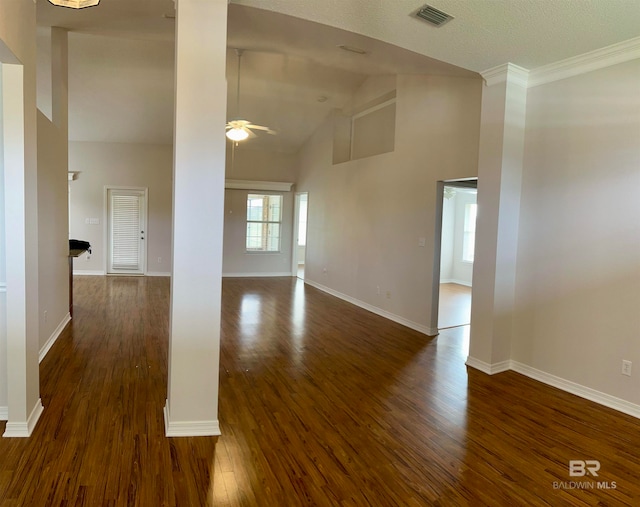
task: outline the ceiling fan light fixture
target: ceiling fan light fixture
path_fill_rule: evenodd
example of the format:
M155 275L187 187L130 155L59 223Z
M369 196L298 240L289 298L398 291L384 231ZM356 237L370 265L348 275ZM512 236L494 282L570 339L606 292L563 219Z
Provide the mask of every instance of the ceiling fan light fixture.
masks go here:
M226 137L235 142L246 140L250 136L246 129L236 127L232 128L226 132Z
M52 5L57 6L70 8L75 9L80 9L97 6L100 2L100 0L48 0Z

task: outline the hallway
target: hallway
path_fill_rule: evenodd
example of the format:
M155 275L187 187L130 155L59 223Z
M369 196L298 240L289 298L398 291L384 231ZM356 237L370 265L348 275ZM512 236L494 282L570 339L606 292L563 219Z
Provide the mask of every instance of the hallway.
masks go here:
M445 330L433 339L311 288L295 278L223 279L223 320L220 377L220 438L164 438L163 413L166 391L169 278L75 277L74 319L41 364L41 391L45 411L31 439L0 439L0 506L261 506L272 507L316 506L539 505L586 504L631 505L640 502L639 421L509 371L492 377L464 366L468 326ZM554 482L569 481L568 462L575 459L598 459L601 464L598 481L616 482L616 489L554 489Z

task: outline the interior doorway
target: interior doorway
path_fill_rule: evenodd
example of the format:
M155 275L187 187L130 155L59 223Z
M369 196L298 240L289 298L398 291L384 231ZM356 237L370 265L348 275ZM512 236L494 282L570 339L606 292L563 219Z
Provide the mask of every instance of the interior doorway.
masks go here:
M438 203L440 213L439 228L436 232L437 238L437 276L434 276L434 304L438 330L469 325L471 315L473 266L475 254L475 231L477 211L477 178L439 182Z
M305 277L305 265L306 255L307 233L308 205L308 192L300 192L295 195L294 239L293 243L292 264L292 274L303 280Z

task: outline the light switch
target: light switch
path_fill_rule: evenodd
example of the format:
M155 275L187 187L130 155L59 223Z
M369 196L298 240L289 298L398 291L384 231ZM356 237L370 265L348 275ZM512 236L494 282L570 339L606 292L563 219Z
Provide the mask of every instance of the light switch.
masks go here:
M420 237L418 241L418 246L421 247L425 247L426 245L426 238L422 237Z

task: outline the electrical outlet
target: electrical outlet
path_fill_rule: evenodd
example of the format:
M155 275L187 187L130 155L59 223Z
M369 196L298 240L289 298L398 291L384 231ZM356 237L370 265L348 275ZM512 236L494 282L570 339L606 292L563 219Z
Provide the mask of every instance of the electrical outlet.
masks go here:
M389 291L386 292L386 297L387 299L391 299L391 292Z
M46 309L44 312L44 322L47 322L48 320L48 312Z
M162 258L160 257L158 257L158 263L161 263L162 262Z
M627 360L622 360L622 374L627 376L631 376L632 368L632 362Z

